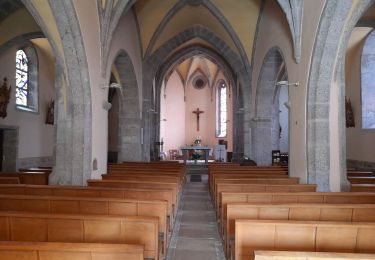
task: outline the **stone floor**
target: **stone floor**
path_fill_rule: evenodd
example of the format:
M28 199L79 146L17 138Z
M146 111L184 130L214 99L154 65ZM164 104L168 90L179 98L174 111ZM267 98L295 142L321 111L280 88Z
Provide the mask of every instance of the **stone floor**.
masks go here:
M202 259L209 260L225 260L222 243L218 232L216 215L212 205L208 189L207 178L207 174L202 174L202 182L190 182L190 176L188 173L188 182L185 184L179 210L177 216L176 221L167 255L167 260L198 260Z

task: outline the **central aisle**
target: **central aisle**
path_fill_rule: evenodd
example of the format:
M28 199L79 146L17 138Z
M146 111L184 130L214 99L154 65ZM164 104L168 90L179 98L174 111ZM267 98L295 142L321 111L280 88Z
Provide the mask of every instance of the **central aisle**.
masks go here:
M170 246L167 253L167 260L197 260L201 259L210 260L224 260L223 246L218 232L216 216L209 194L207 180L207 174L202 175L202 182L190 182L190 176L188 173L187 178L188 182L185 184L182 197L180 204L174 229L172 235ZM193 175L193 177L197 177L197 175Z

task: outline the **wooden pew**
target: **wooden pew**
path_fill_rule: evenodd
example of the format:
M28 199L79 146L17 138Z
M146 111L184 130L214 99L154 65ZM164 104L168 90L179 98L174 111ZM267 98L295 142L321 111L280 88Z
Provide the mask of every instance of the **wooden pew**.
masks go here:
M215 204L216 208L220 213L221 199L221 193L224 192L262 192L315 192L317 186L314 184L296 184L284 185L262 184L222 184L218 183L215 195Z
M139 244L144 246L144 257L147 258L159 259L158 236L158 219L151 217L118 217L110 216L76 215L48 214L9 212L0 211L0 240L5 241L65 242L92 243L112 243Z
M157 200L167 201L168 209L168 216L173 224L176 208L173 202L172 191L164 190L131 189L107 188L90 188L78 186L67 186L23 185L0 185L0 194L27 195L52 196L76 197L91 198L113 198L122 199Z
M375 204L286 204L266 205L240 204L227 204L226 222L222 226L222 230L227 252L230 252L230 240L234 237L235 231L235 220L240 219L263 220L287 220L310 221L361 222L375 222Z
M41 213L62 214L102 215L115 216L139 216L154 217L158 219L160 242L163 249L163 253L166 252L166 248L168 241L168 234L172 223L167 223L167 201L146 200L118 199L94 198L66 197L36 196L24 195L0 195L0 211L6 211L29 212Z
M279 193L250 193L226 192L220 193L221 201L220 215L219 219L220 223L226 223L227 207L229 204L238 203L263 204L288 204L292 203L305 204L370 204L375 204L375 193L362 193L340 192L311 192L291 193L287 192Z
M353 192L375 192L375 184L351 184L351 186L350 191Z
M375 174L371 171L347 171L347 176L350 177L375 177Z
M180 196L179 192L179 188L177 184L169 183L158 182L134 181L112 180L87 180L88 186L91 187L99 187L122 188L132 188L137 189L160 190L168 190L172 191L173 200L174 206L175 204L178 208L179 196Z
M289 178L289 176L287 175L272 175L259 173L243 174L229 173L231 174L225 173L219 173L212 175L211 179L209 179L209 186L212 187L213 187L214 184L216 179L235 179L239 178L244 179L265 178L269 179L276 178Z
M347 178L350 183L353 184L375 184L375 176L373 177L349 177Z
M244 174L248 175L250 174L277 175L288 175L288 171L286 170L279 170L281 169L275 170L271 170L260 168L255 168L251 169L221 169L209 170L208 174L208 178L211 179L213 175L218 174Z
M279 220L275 221L269 220L236 220L235 227L235 260L254 259L254 250L300 251L321 252L366 253L375 253L375 223L367 223L323 222L283 221Z
M0 177L0 184L20 184L20 182L19 177Z
M76 260L90 259L101 260L107 260L109 259L114 260L144 260L143 251L143 245L119 244L109 244L87 243L69 243L47 242L24 242L4 241L0 243L0 260L61 260L65 259Z
M210 189L212 193L211 194L213 195L217 193L218 187L222 184L263 184L284 185L289 185L298 184L299 182L299 178L264 178L260 177L258 178L243 178L223 179L215 179L213 185Z
M41 185L48 185L48 181L50 172L0 172L0 177L18 177L19 179L21 184Z
M156 175L152 176L144 174L136 174L132 175L124 174L103 174L102 177L103 180L123 180L140 181L163 182L170 183L174 183L178 185L179 186L179 190L182 190L183 182L179 177L170 176Z
M343 253L338 253L328 252L330 253L322 252L302 252L280 251L262 251L258 250L260 251L255 251L255 260L334 260L345 259L356 260L354 259L363 260L375 260L375 254Z

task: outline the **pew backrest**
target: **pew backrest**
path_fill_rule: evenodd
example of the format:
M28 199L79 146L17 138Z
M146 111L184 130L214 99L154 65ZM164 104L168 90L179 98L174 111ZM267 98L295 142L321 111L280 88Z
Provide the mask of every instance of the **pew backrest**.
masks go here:
M75 215L47 214L10 212L0 211L0 241L7 241L54 242L103 243L113 243L140 244L144 246L144 257L158 259L159 255L158 226L158 222L157 218L147 217L117 217L109 216Z
M84 259L107 260L109 259L114 260L121 260L125 259L130 260L143 260L143 245L119 244L109 244L87 243L69 243L47 242L26 242L4 241L0 243L0 255L2 260L55 260L60 259L80 260Z
M235 225L235 260L253 259L255 250L274 250L322 252L371 253L375 253L375 224L365 223L349 223L327 222L280 221L244 220L236 220Z
M255 260L277 260L275 259L282 260L335 260L344 259L357 260L355 259L362 260L375 260L375 255L371 254L348 253L320 252L302 252L280 251L262 251L258 250L260 251L255 251Z

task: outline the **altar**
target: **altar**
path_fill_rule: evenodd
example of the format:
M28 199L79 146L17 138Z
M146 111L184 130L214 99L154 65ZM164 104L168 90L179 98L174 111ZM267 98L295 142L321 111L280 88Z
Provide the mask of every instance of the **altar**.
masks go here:
M204 151L205 164L208 164L208 159L211 148L204 146L185 146L180 148L182 152L183 156L184 163L186 164L187 159L188 161L189 151Z

